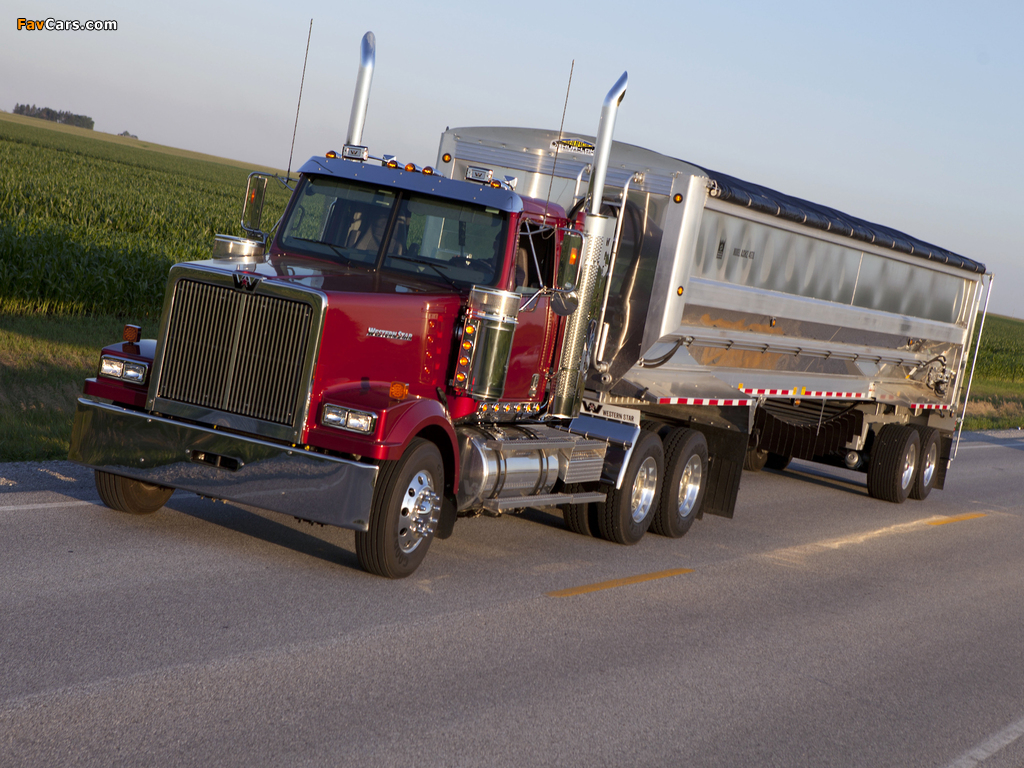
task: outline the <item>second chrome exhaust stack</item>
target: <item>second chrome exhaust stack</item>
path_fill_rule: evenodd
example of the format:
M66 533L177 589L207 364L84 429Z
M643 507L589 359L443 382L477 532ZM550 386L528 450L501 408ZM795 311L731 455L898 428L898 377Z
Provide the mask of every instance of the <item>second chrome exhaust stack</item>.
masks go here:
M583 259L577 283L578 309L569 317L563 341L557 381L549 414L555 417L574 418L579 412L596 333L594 327L598 306L603 297L614 237L615 219L600 214L604 188L612 146L614 128L618 107L624 97L629 77L625 71L606 96L602 109L596 141L593 170L590 183L590 203L583 230L585 240Z

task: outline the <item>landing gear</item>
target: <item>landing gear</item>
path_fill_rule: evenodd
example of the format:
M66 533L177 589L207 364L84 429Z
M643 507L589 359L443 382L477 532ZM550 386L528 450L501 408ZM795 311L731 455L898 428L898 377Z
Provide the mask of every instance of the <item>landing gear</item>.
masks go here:
M101 499L105 505L115 510L137 515L153 513L162 507L173 493L173 489L150 484L95 469L95 483Z
M672 538L679 538L686 534L692 525L700 509L708 476L708 449L704 435L696 430L684 428L676 428L667 435L664 444L666 459L666 476L659 504L650 528L653 532Z
M869 462L867 477L868 492L872 497L901 504L910 494L917 478L920 455L921 441L918 430L911 426L886 423L876 435Z
M394 579L407 577L415 571L426 554L437 528L444 485L444 469L440 452L433 443L417 437L398 461L387 461L382 464L374 494L367 532L355 532L356 554L363 569L376 575Z
M658 435L649 431L641 431L627 466L621 489L607 488L607 497L604 504L598 506L598 527L601 538L621 544L634 544L640 540L651 524L657 504L660 484L664 469L664 450Z

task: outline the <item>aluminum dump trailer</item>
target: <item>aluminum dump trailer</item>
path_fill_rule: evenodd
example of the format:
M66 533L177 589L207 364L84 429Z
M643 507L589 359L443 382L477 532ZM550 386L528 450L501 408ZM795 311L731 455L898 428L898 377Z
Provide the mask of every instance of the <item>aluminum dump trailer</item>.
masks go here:
M767 460L780 467L793 456L867 471L871 491L874 448L886 423L913 428L930 480L924 491L943 485L959 399L966 387L969 344L983 294L992 281L983 264L889 228L637 146L614 142L607 177L607 212L617 215L620 232L600 317L594 318L594 343L587 386L597 403L638 408L646 418L666 417L746 432L746 468L757 469ZM590 172L594 138L542 130L480 127L450 129L441 136L438 165L459 179L472 167L486 167L497 177L514 177L517 192L574 208ZM733 493L712 510L732 514ZM720 454L718 465L736 461L735 448Z

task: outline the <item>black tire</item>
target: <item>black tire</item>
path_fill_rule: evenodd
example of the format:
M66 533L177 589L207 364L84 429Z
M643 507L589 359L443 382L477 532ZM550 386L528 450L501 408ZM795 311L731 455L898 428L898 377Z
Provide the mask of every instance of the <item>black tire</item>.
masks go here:
M769 457L768 451L748 447L745 455L743 469L747 471L759 472L765 467Z
M399 460L381 462L369 518L369 531L355 533L355 549L361 567L369 573L392 579L405 578L415 571L424 558L437 529L444 483L444 466L438 447L426 440L415 438Z
M139 515L153 513L163 507L173 492L172 488L149 484L132 479L98 470L94 470L96 488L101 499L108 508L127 513Z
M930 427L914 427L918 432L920 440L920 458L918 470L910 491L910 497L917 500L924 500L929 494L934 486L938 476L938 464L940 460L940 434L938 430Z
M669 433L665 440L666 467L665 480L660 496L659 505L651 525L651 531L672 538L680 538L686 534L699 514L708 478L708 449L704 435L696 430L679 428Z
M566 504L563 509L563 517L567 528L574 533L586 536L597 536L599 532L597 520L598 512L598 504L592 503L574 503ZM597 488L588 488L581 484L571 484L563 490L567 493L577 493Z
M793 456L769 452L766 459L765 468L777 471L782 471L786 469L792 460Z
M648 529L656 511L664 466L664 452L661 440L656 434L648 431L641 431L626 469L621 490L608 485L601 488L608 494L605 503L598 505L598 531L601 538L621 544L628 545L637 543Z
M868 492L872 497L896 503L903 503L910 493L916 478L920 454L920 438L917 430L909 425L887 424L876 434L870 455L867 477Z

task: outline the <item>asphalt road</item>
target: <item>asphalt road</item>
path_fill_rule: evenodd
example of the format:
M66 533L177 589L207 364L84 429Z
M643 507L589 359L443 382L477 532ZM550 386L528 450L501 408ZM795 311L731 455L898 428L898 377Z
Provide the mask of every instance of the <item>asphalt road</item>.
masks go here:
M534 766L914 766L1003 768L1024 765L1024 438L974 434L962 444L943 492L898 506L868 499L861 475L795 462L789 471L745 475L735 520L705 518L681 541L649 535L632 548L570 534L558 515L536 510L514 516L460 520L451 539L435 542L419 571L406 581L388 582L358 571L351 534L178 493L157 514L134 518L100 506L88 471L67 463L0 464L0 765L7 766Z

